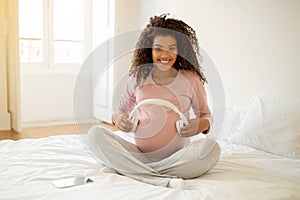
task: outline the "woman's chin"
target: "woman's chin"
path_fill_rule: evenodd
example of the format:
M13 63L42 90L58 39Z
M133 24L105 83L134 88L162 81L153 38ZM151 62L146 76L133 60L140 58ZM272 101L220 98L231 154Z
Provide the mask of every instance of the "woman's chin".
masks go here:
M167 71L173 68L172 67L172 66L165 65L159 64L155 65L159 68L159 70L163 71Z

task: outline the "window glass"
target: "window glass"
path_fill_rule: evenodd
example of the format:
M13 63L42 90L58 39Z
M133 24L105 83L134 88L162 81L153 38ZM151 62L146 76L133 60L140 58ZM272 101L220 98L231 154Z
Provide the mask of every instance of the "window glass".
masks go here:
M19 0L19 22L20 52L21 62L37 63L44 61L43 60L43 13L42 15L43 9L43 4L42 0Z
M54 63L82 63L84 56L84 0L53 0L53 22L54 58Z

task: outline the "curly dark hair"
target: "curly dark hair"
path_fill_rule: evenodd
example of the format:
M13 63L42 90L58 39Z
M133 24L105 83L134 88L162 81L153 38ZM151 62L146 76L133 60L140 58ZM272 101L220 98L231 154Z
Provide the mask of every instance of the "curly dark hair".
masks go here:
M151 17L150 22L142 32L136 45L133 57L132 64L129 74L130 76L133 75L137 81L136 86L139 85L142 80L147 78L154 66L152 58L152 47L155 36L160 35L170 35L174 36L177 42L178 46L178 53L177 58L174 64L174 69L180 70L191 71L198 75L200 79L203 83L207 82L206 78L202 72L199 59L201 58L199 51L199 47L198 40L196 36L195 30L181 20L171 18L167 18L168 13L163 15Z

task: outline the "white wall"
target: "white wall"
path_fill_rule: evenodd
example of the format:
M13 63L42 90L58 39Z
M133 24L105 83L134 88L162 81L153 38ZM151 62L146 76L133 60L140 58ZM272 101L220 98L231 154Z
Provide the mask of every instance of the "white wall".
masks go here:
M215 0L166 0L162 1L158 0L139 0L141 1L132 0L127 2L122 9L117 12L120 17L118 24L122 31L144 27L148 21L149 17L165 13L171 13L171 16L181 19L190 25L196 30L201 47L205 50L215 64L221 76L224 85L227 105L244 105L248 102L252 91L255 90L267 92L273 94L287 95L300 98L300 93L297 84L300 77L300 25L299 21L300 17L300 1L296 0ZM130 66L130 60L126 65ZM132 7L128 6L132 3Z
M136 29L139 29L143 28L144 24L139 21L141 13L141 7L140 9L141 3L143 3L143 1L139 0L131 0L127 1L121 0L115 0L115 35L118 37L117 35L122 34L129 31L134 33ZM116 80L119 80L125 74L127 74L131 64L132 51L127 53L119 57L114 58L116 59L114 63L117 70L115 72L115 76ZM135 44L138 38L138 34L137 37L131 41L127 41L132 43L132 50L134 50ZM116 48L121 48L117 45L121 45L123 44L118 44L117 43ZM127 38L131 38L133 37L129 37ZM131 45L126 45L129 46Z
M300 74L300 60L298 56L300 52L300 1L296 0L181 0L127 0L115 0L115 26L116 34L136 29L144 28L151 16L169 12L172 16L181 19L190 25L196 30L200 43L215 64L222 78L225 90L227 105L245 105L248 101L252 91L257 90L272 93L292 96L300 98L300 93L297 85ZM30 72L22 72L22 119L25 125L32 124L37 120L41 122L46 121L68 120L73 119L72 101L74 84L76 79L76 73L51 73L45 74L41 73L33 78ZM115 64L117 70L114 75L118 78L129 71L131 56L130 53L118 59ZM133 47L137 41L132 41Z
M74 87L77 76L77 71L67 70L57 70L57 71L42 69L44 70L38 70L26 69L22 71L21 87L22 111L22 121L24 127L33 126L48 125L60 123L71 123L73 118L73 95Z

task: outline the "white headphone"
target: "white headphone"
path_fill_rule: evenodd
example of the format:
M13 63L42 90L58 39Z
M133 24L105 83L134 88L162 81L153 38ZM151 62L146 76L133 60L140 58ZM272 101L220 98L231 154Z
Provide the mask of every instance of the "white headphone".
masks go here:
M184 114L180 112L178 108L173 104L165 100L159 99L146 99L137 104L133 110L131 112L129 116L129 119L131 119L133 126L131 131L134 132L135 132L136 129L138 124L139 118L138 114L137 109L141 106L149 104L160 105L167 107L171 109L179 115L181 119L176 121L176 129L179 134L181 127L182 127L188 124L188 121Z

